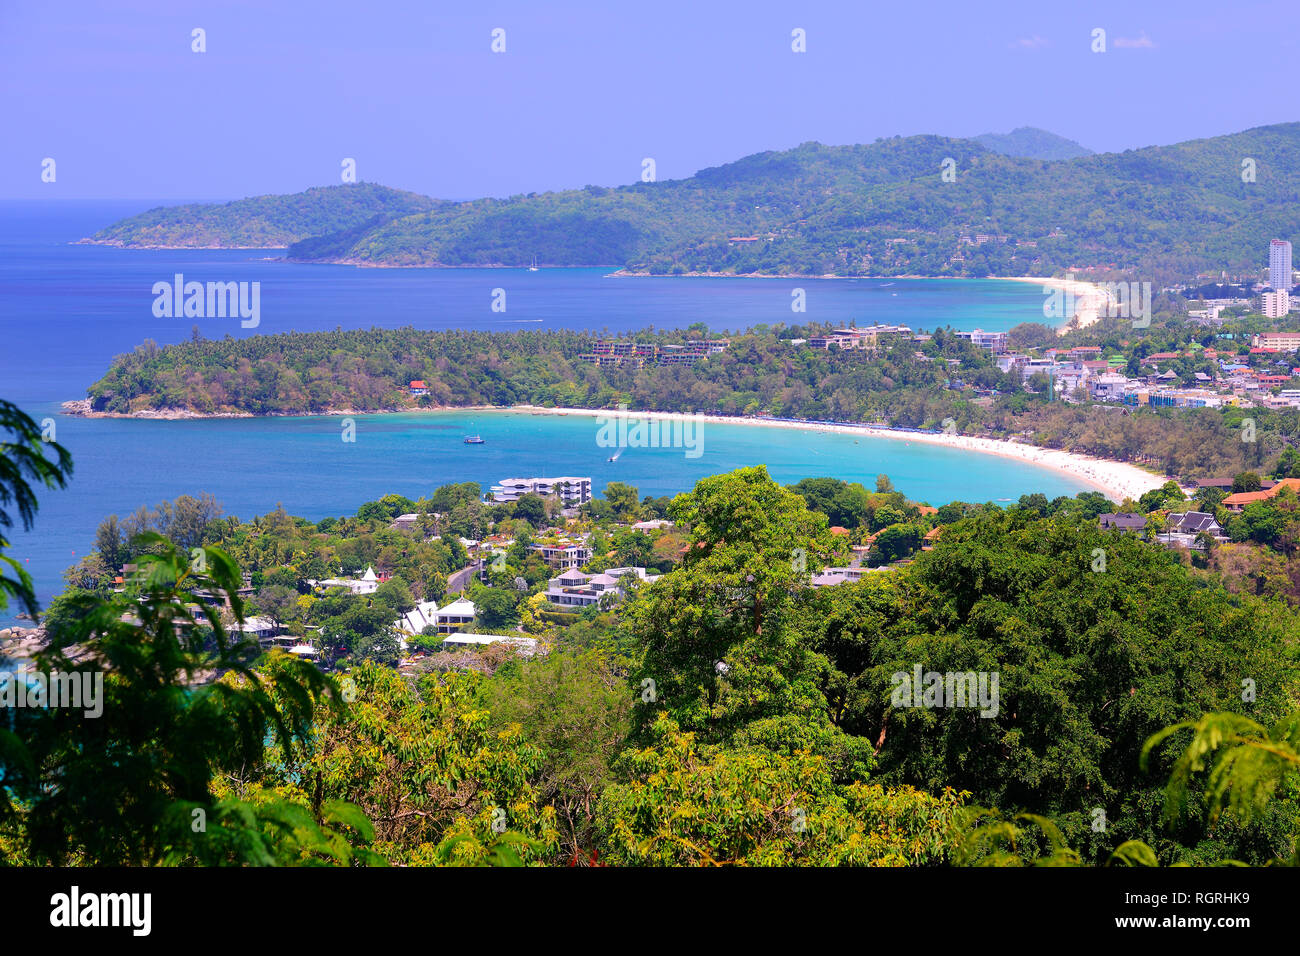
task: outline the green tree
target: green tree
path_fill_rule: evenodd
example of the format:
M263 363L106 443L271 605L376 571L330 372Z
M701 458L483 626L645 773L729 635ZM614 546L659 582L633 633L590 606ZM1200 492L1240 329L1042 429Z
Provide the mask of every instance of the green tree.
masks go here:
M692 530L680 567L638 590L624 617L638 654L631 681L642 702L635 715L643 735L661 710L709 744L732 738L788 752L801 748L834 755L836 773L850 774L863 768L871 750L844 739L831 727L817 676L823 663L809 652L800 633L795 595L829 546L825 516L808 511L803 498L773 483L762 466L702 479L692 492L676 498L670 510L675 522Z
M474 594L475 612L475 624L487 633L498 633L513 628L519 621L517 595L506 589L484 588Z
M16 730L0 732L6 786L0 806L0 824L33 864L144 865L167 863L285 863L285 839L307 860L379 862L366 848L368 823L339 804L302 814L274 799L253 804L220 800L213 789L217 775L262 766L268 740L285 755L310 736L312 713L319 707L334 706L335 687L312 665L284 658L260 672L251 664L261 653L256 641L230 638L215 607L194 605L194 589L221 596L242 621L238 568L223 551L204 547L200 562L158 535L150 535L141 543L148 547L124 592L109 599L86 593L70 596L51 633L51 645L36 656L37 672L78 675L82 682L102 678L102 695L92 709L22 709L15 711ZM198 675L213 671L227 675L221 681L197 683Z
M1261 490L1262 482L1259 475L1254 472L1249 471L1239 473L1233 477L1232 493L1253 492Z
M662 716L654 728L654 745L627 753L621 764L630 782L611 785L603 794L598 811L599 826L607 834L605 859L618 865L709 866L734 864L765 866L920 866L946 862L957 843L960 796L948 790L936 797L904 787L890 790L861 783L838 787L822 758L801 753L781 756L761 749L713 752L700 748L692 734L681 733L672 721Z
M633 521L638 520L640 507L639 495L635 487L619 482L611 482L606 487L604 496L615 518L620 521Z
M1137 771L1140 742L1172 721L1208 711L1243 709L1240 675L1249 674L1261 689L1249 712L1276 716L1285 705L1291 682L1285 651L1291 624L1266 606L1194 580L1171 552L1126 535L1107 534L1083 518L1038 519L1026 511L988 512L948 526L933 548L905 570L817 594L825 630L813 646L830 660L829 700L843 730L879 742L880 782L969 790L978 804L1050 816L1090 860L1126 839L1154 840L1159 834L1155 790ZM895 696L899 676L913 675L918 664L924 673L998 675L998 708L916 707ZM1089 812L1098 806L1107 813L1109 843L1091 831ZM1186 829L1180 833L1193 848L1197 834ZM1255 837L1241 833L1243 848Z
M34 485L42 485L47 488L64 488L74 468L70 454L59 443L45 441L41 427L14 404L0 399L0 535L0 610L7 608L11 599L25 612L35 618L38 608L30 576L18 562L3 553L9 546L7 534L14 524L15 512L24 530L31 530L39 506Z
M513 517L527 522L534 528L541 527L545 522L545 509L543 500L538 494L528 493L519 498L514 504Z
M628 732L633 697L608 656L597 652L579 652L558 648L545 657L509 662L482 684L482 701L491 715L491 725L500 732L517 727L521 741L535 747L543 760L536 781L540 801L555 810L562 856L572 859L588 858L598 839L594 829L595 809L603 792L614 778L611 766Z
M388 668L365 662L346 675L353 704L345 713L319 707L315 720L317 734L311 746L296 746L288 760L262 762L254 785L278 790L293 804L311 806L322 800L338 800L360 807L375 829L374 850L393 863L417 866L515 864L550 859L558 846L552 808L541 806L533 780L541 767L542 753L520 739L518 728L494 729L478 699L479 675L468 674L427 675L414 684ZM237 795L246 784L233 776L225 783Z

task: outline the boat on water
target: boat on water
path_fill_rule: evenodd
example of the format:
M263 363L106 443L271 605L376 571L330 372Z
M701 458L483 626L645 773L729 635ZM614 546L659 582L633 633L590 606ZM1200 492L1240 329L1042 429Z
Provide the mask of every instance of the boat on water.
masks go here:
M538 272L539 270L537 263L536 257L534 254L532 263L528 270L528 271L533 272Z
M464 444L484 444L485 440L477 435L472 436L468 436L464 438Z

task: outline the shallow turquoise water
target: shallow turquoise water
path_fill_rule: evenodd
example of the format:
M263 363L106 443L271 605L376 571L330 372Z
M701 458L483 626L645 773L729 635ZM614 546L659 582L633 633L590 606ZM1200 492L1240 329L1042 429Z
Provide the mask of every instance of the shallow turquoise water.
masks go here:
M77 471L69 490L44 494L36 533L17 536L11 553L27 564L46 599L59 590L59 572L87 549L100 518L185 493L212 491L230 512L246 519L282 504L292 513L314 519L354 512L361 503L394 492L416 498L450 482L479 481L485 488L509 476L591 476L598 492L614 479L635 485L642 494L665 495L687 490L702 476L760 463L781 483L824 474L873 485L876 474L885 473L910 497L937 505L954 499L984 501L1015 498L1024 493L1073 494L1087 486L1050 470L1017 461L918 443L776 428L703 423L699 458L688 457L684 449L628 448L611 464L610 449L596 444L599 428L596 418L508 412L434 412L356 417L356 442L343 443L340 417L165 422L110 419L61 419L59 439L74 453ZM466 434L482 434L484 445L464 445Z

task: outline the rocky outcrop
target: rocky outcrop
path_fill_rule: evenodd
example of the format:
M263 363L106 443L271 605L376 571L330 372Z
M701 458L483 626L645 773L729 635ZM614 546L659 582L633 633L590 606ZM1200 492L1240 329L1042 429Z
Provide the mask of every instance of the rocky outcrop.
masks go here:
M36 627L18 627L0 628L0 657L4 658L19 659L29 657L46 646L48 641L44 628L39 626Z

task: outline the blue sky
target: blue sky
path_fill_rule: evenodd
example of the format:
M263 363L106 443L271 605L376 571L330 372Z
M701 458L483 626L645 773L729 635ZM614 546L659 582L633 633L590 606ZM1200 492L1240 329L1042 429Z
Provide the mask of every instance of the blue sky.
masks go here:
M338 183L343 158L355 158L359 178L451 199L636 181L644 156L656 159L658 179L676 178L762 150L788 148L811 139L840 145L920 132L964 136L1028 125L1043 127L1099 150L1120 150L1221 134L1300 118L1295 83L1286 81L1300 48L1300 5L1293 0L1258 2L946 2L623 2L469 2L384 0L307 2L147 0L27 2L0 0L0 198L227 199ZM1107 53L1090 52L1092 29L1106 29ZM207 52L191 53L191 30L205 29ZM55 183L40 181L45 156L57 161ZM492 29L505 29L506 52L492 53ZM791 31L806 31L806 53L791 51Z

